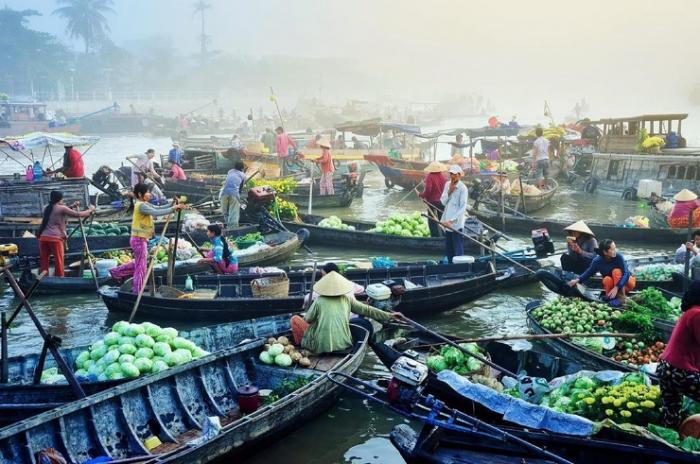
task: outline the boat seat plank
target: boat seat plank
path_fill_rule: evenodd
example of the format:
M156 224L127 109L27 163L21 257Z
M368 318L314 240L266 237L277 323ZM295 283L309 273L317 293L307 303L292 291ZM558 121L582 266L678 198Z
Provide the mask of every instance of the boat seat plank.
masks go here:
M180 435L191 428L192 424L188 422L187 414L183 410L181 405L177 397L174 384L170 378L166 380L149 385L150 394L149 396L154 410L170 433L175 437Z
M309 359L311 363L310 369L326 372L332 370L345 355L341 354L331 354L333 355L314 356L310 356Z

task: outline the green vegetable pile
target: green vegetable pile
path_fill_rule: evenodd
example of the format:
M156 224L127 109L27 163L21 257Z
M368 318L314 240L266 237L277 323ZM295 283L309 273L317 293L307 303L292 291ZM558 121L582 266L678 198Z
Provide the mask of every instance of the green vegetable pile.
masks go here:
M454 371L460 375L472 374L482 370L485 365L477 359L464 353L456 347L446 345L441 348L439 354L428 356L426 360L426 364L430 370L436 373L449 369ZM485 356L481 349L474 343L461 343L459 346L474 354Z
M103 223L93 222L92 224L84 225L85 235L88 236L125 236L130 235L130 231L129 227L115 223ZM74 227L67 230L68 235L71 235L75 237L82 237L82 233L79 227Z
M675 321L680 317L681 313L680 307L681 299L677 297L673 297L670 301L666 299L662 292L655 288L650 287L641 291L631 299L639 305L649 309L653 317L661 319Z
M375 228L369 230L368 232L409 237L430 237L430 233L427 221L419 212L415 212L409 215L394 213L390 215L387 221L379 221L375 224Z
M88 350L81 352L75 360L76 370L75 374L95 381L116 380L126 378L134 378L144 374L160 372L174 366L183 364L209 354L190 341L178 336L178 331L173 328L164 328L148 322L134 324L124 321L119 321L112 326L112 331L96 342Z
M265 345L263 350L259 356L259 360L265 364L274 364L281 367L289 367L293 364L297 364L301 367L310 367L311 363L309 358L310 354L307 350L303 350L297 351L296 347L290 341L285 335L278 338L270 337Z
M626 308L616 320L615 325L616 330L621 332L640 333L640 340L646 343L653 343L657 341L658 337L652 321L653 317L652 311L648 308L640 305L629 299L626 304Z
M612 327L612 321L620 312L611 311L609 306L599 303L590 303L580 300L560 297L543 304L532 311L532 316L546 329L556 333L588 333L604 331L609 331Z
M313 376L306 377L300 376L293 379L286 378L281 382L280 386L273 390L271 394L266 397L263 402L264 405L268 405L296 391L310 383L313 379Z
M700 452L700 440L691 436L688 436L681 440L678 432L674 430L652 424L649 424L647 428L650 432L660 437L670 444L678 447L687 452Z
M253 232L240 236L234 238L234 243L238 249L245 246L251 244L264 241L264 236L259 232Z
M682 265L672 264L648 264L650 265L645 265L634 268L633 272L638 280L647 281L672 281L672 273L682 271Z
M318 226L323 227L344 230L355 230L355 227L343 223L341 219L336 216L329 216L331 217L325 218L318 223Z

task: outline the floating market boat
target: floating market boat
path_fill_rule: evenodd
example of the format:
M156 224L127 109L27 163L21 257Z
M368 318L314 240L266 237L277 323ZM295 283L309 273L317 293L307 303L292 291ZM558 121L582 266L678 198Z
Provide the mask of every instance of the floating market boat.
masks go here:
M650 243L675 249L686 241L687 230L683 229L657 228L645 228L627 227L619 224L601 223L594 221L584 220L597 237L609 238L620 244L623 250L627 243ZM479 210L469 212L482 221L507 233L517 233L530 235L532 230L546 228L553 237L561 237L563 243L567 233L564 228L570 225L575 220L568 220L537 218L519 214L512 214L506 213L502 215L496 211L494 205L494 209L479 208Z
M257 358L266 340L255 333L255 339L239 343L239 337L232 344L226 330L219 334L227 343L220 344L211 354L182 365L122 384L6 427L0 430L1 462L34 463L36 453L51 447L72 463L84 462L89 459L106 457L118 461L199 464L226 455L228 459L252 449L255 444L303 424L329 407L340 393L339 386L329 380L328 371L352 374L358 369L365 354L368 334L363 328L351 326L355 342L348 352L313 357L309 368L290 368L264 364ZM250 384L260 389L285 390L286 395L255 408L248 408L255 398L248 393ZM288 384L304 385L289 394Z
M284 221L284 226L293 231L302 228L308 229L311 233L309 244L337 245L342 243L345 248L373 249L387 252L413 250L426 253L444 253L445 242L444 238L422 237L411 237L369 232L368 231L376 228L376 224L368 221L350 220L343 219L343 223L355 229L337 229L318 225L326 216L299 214L301 222L289 221ZM477 240L485 232L480 223L473 219L467 218L465 225L465 231ZM482 254L482 247L476 244L471 240L464 238L463 243L465 254Z
M506 206L512 210L518 211L529 214L542 209L550 205L558 190L558 183L553 179L546 179L546 186L539 194L533 195L525 195L513 194L503 195L503 201ZM488 206L496 210L499 210L500 198L498 194L489 195Z
M138 314L138 318L163 318L203 322L210 321L234 321L283 313L301 311L305 297L311 286L311 273L291 274L288 294L270 297L255 297L251 285L252 275L209 275L192 277L196 292L189 294L169 289L152 295L147 290L141 299ZM458 269L454 266L426 265L399 269L396 276L392 274L392 269L355 270L345 276L361 285L385 282L388 287L400 286L404 292L387 301L387 308L413 315L431 314L453 308L487 293L501 284L505 285L512 274L510 270L494 271L491 262L477 262L461 265ZM130 313L136 300L136 295L130 291L130 284L120 287L102 287L99 292L109 311L120 313ZM522 282L521 276L515 276L514 284ZM358 299L366 299L362 294Z
M57 383L51 384L39 383L39 377L35 377L40 357L39 352L8 358L8 383L0 383L0 425L6 425L63 405L76 399L68 383ZM240 342L247 339L273 336L289 329L289 315L279 315L242 322L225 324L195 329L188 332L181 332L180 336L186 338L207 351L217 351L234 347ZM128 380L115 380L82 382L81 386L86 394L90 395L126 382ZM73 367L79 354L88 349L90 345L62 348L60 352L69 366ZM43 369L49 369L58 366L50 354L46 359Z

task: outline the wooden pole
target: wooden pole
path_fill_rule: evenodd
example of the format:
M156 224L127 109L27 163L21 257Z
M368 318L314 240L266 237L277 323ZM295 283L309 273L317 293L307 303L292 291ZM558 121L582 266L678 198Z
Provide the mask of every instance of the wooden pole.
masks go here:
M177 259L177 248L180 231L181 215L182 209L177 212L176 226L174 242L172 256L172 262L168 268L167 285L172 286L173 280L174 271L175 263Z
M2 358L2 364L0 370L0 383L4 384L8 382L9 376L8 350L7 335L7 323L6 314L4 310L0 315L0 350Z
M685 292L688 288L690 265L690 250L686 250L684 262L684 268L683 291ZM695 208L688 212L688 217L687 239L686 244L692 240L692 235L693 215Z
M310 183L309 192L308 203L307 214L310 215L312 214L313 194L314 183L313 172L313 166L312 164L310 171Z
M162 232L156 246L154 247L152 255L150 264L146 274L146 279L152 272L156 262L156 255L158 247L162 241L164 237L171 219L172 215L168 215ZM130 323L133 319L136 313L143 295L144 290L146 286L147 282L144 282L142 287L139 292L133 308L128 320Z
M557 339L562 338L603 338L607 337L626 338L635 338L640 336L640 334L634 333L551 333L549 334L535 334L509 335L489 337L460 339L454 340L457 343L475 343L496 341L519 340ZM418 345L413 348L428 348L428 347L444 345L444 341L439 343Z
M95 268L91 258L91 254L89 248L83 222L83 217L78 217L81 232L83 239L85 250L85 254L89 264L95 286L97 291L99 288L99 284Z

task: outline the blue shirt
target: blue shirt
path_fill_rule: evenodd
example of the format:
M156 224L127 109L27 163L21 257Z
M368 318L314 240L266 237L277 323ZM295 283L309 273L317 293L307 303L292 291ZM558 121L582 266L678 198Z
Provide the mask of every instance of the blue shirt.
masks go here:
M168 159L170 163L174 163L180 166L182 166L182 151L177 148L173 147L169 152L168 155Z
M229 195L240 199L240 188L242 184L245 180L245 174L240 171L235 169L231 169L228 173L224 186L222 190L222 195Z
M630 277L630 273L623 255L618 252L615 257L608 261L608 260L600 256L595 257L586 271L580 275L579 280L582 283L598 272L603 276L611 276L614 269L620 269L622 272L622 276L617 285L621 290L625 285Z

